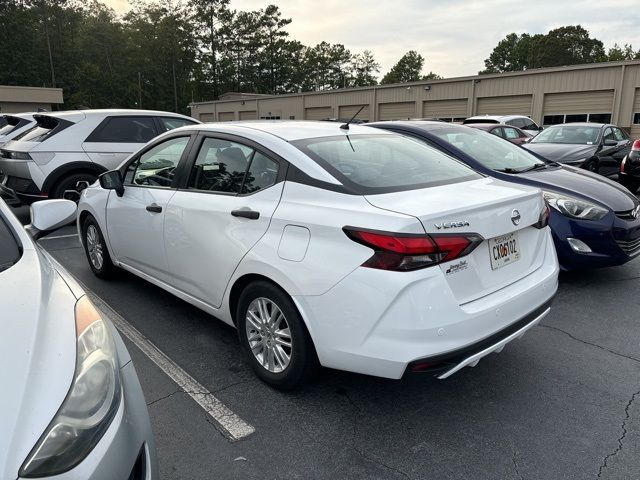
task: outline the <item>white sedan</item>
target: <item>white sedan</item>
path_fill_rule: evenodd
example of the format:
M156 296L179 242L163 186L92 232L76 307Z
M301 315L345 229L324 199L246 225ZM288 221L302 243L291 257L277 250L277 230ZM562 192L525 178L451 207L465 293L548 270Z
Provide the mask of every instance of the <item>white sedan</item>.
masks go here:
M158 467L147 408L135 370L125 346L110 322L101 316L83 290L63 268L32 240L45 233L66 224L74 217L76 206L69 200L54 200L35 203L32 207L32 223L26 232L4 202L0 200L0 359L0 382L4 390L0 400L0 479L42 478L95 480L108 479L152 480L158 478Z
M369 127L325 122L251 122L184 127L160 136L82 193L77 224L90 266L99 277L108 277L120 266L236 327L252 368L264 382L283 389L295 387L309 378L319 365L339 369L396 379L408 372L428 372L442 379L519 337L545 316L557 287L558 264L547 222L548 210L538 190L485 177L438 151L412 139Z

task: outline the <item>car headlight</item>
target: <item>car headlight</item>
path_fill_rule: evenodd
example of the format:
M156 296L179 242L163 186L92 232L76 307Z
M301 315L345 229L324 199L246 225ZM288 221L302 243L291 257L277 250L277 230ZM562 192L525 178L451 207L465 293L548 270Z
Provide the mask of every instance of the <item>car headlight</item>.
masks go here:
M595 204L573 197L563 195L553 192L545 191L543 194L545 199L551 208L553 208L562 214L568 217L585 220L598 220L604 217L608 212L608 210Z
M116 346L108 325L102 318L87 296L83 296L76 304L75 311L77 346L76 369L71 387L61 407L24 462L19 472L20 476L29 478L55 475L68 471L80 463L96 445L109 426L119 407L121 395L121 383Z

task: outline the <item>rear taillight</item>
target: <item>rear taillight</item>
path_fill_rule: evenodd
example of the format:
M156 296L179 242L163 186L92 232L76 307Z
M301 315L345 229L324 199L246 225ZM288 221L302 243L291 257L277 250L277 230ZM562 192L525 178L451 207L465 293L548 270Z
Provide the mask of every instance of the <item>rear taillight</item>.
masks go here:
M344 231L349 238L374 250L374 255L361 265L370 268L397 271L409 271L427 267L459 258L469 254L484 240L479 234L402 234L367 230L350 227L344 227Z
M620 171L621 173L625 173L625 169L627 157L625 156L621 163L620 167Z
M542 209L537 223L533 224L533 227L540 229L544 228L548 225L548 221L550 214L550 208L546 200L544 200L543 208Z
M634 151L640 151L640 139L638 139L633 142L632 149Z

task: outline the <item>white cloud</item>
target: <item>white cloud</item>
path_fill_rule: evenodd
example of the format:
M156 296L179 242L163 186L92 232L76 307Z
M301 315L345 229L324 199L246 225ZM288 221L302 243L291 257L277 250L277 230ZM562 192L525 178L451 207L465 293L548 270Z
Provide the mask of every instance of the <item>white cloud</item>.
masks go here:
M408 50L416 50L426 58L425 72L432 71L446 77L472 75L484 68L483 62L497 43L509 32L545 33L550 29L565 25L580 24L609 48L616 42L620 44L630 43L640 50L640 11L637 0L618 0L614 9L609 2L590 0L573 1L541 0L530 2L514 2L510 0L488 0L480 1L458 0L397 0L393 1L351 0L232 0L232 8L243 10L263 8L270 3L277 3L285 17L293 20L287 29L292 37L310 46L325 40L331 43L342 43L354 53L369 49L373 51L383 74ZM106 0L108 4L121 13L129 8L127 0Z

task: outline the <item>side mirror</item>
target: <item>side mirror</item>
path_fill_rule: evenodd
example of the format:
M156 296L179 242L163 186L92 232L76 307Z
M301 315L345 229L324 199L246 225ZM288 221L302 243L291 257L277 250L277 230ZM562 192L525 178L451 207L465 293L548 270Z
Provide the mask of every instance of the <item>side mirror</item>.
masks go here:
M100 186L104 189L111 190L115 190L116 194L121 198L124 193L124 187L122 178L120 172L117 170L113 170L104 173L99 176L99 180Z
M30 210L31 223L25 227L28 233L36 240L49 233L70 223L75 218L77 207L76 203L70 200L60 199L53 199L51 200L45 200L36 202L31 205Z
M613 146L617 146L618 144L618 142L616 140L612 139L606 139L603 144L603 145L608 147Z

